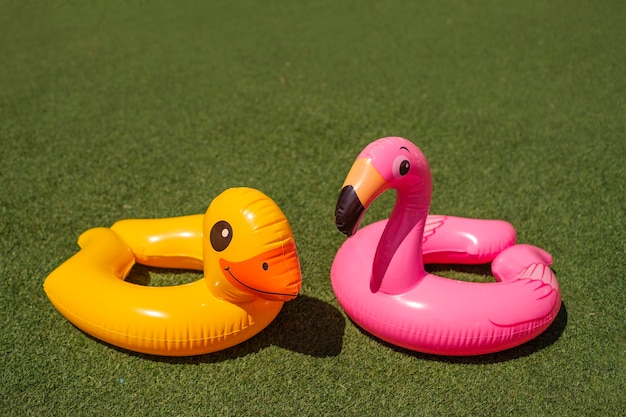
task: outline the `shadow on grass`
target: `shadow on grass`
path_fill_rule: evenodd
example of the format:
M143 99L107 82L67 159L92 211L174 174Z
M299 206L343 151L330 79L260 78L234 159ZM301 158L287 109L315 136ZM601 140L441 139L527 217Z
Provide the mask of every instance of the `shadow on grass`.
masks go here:
M425 270L429 273L445 277L449 277L449 272L452 271L465 277L462 278L457 276L453 279L463 280L467 280L485 282L496 282L491 272L491 263L487 263L485 264L477 264L473 265L469 264L465 265L457 264L429 264L425 265ZM475 279L468 279L470 278L477 278Z
M180 364L189 363L216 363L251 354L273 345L295 352L314 357L329 357L336 356L341 352L346 321L342 313L335 307L328 303L309 296L300 295L295 299L285 303L275 320L257 335L233 347L220 351L203 355L184 357L173 357L144 354L106 344L111 348L124 353L155 361ZM154 268L136 264L125 281L138 285L152 286L179 285L197 280L203 275L199 272L186 270ZM101 343L107 343L88 335L92 339Z

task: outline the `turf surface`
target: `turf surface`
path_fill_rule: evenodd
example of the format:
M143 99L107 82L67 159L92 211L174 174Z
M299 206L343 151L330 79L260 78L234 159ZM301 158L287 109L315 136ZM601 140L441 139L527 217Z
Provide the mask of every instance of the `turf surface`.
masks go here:
M426 1L414 2L336 1L276 2L219 1L139 2L0 2L0 283L1 359L0 410L1 415L168 415L433 415L600 416L625 414L626 331L624 241L626 129L625 10L621 1ZM518 241L541 246L553 254L565 304L553 326L535 341L504 353L463 359L430 356L394 348L367 335L346 317L334 298L328 276L334 253L345 238L333 226L334 201L348 168L362 147L377 137L399 134L414 141L428 155L434 176L433 213L507 219L518 228ZM77 250L76 239L83 230L131 217L162 217L204 212L212 198L226 188L243 185L258 188L276 200L292 223L300 254L304 279L301 297L287 304L275 322L256 338L218 354L178 359L158 358L115 349L79 332L52 307L41 288L45 276ZM198 279L197 274L137 267L129 278L142 285L164 285ZM431 267L442 275L470 280L487 281L488 267L458 268ZM388 215L394 196L384 194L366 215L366 223Z

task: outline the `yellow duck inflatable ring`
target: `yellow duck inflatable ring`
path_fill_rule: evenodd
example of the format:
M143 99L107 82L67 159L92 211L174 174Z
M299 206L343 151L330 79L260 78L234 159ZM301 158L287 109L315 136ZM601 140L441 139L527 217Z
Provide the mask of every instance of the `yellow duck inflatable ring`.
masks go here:
M212 201L205 214L159 219L131 219L119 221L109 228L94 228L83 233L77 240L81 250L52 272L44 282L45 293L58 311L77 327L89 334L110 344L141 353L170 356L190 356L218 351L238 344L254 336L272 322L285 302L296 297L301 287L301 271L293 234L286 217L274 201L260 191L249 188L232 188L225 191ZM170 287L147 287L123 281L135 263L156 267L204 270L204 277L196 282Z

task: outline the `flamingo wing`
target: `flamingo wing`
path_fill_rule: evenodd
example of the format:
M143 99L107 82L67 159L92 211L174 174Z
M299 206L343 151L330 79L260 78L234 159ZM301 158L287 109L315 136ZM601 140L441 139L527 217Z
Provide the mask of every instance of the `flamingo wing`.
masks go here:
M561 301L558 283L549 265L540 262L530 264L522 269L514 280L507 279L503 286L497 302L504 307L491 313L489 319L494 325L501 327L511 327L535 322L540 323L551 320L558 311Z
M422 250L424 258L424 263L443 263L478 264L491 262L498 254L515 243L516 237L515 229L510 223L500 220L487 220L438 215L427 215L424 233Z
M427 240L436 233L437 229L441 228L444 224L447 216L441 215L428 215L426 220L422 243L426 244Z

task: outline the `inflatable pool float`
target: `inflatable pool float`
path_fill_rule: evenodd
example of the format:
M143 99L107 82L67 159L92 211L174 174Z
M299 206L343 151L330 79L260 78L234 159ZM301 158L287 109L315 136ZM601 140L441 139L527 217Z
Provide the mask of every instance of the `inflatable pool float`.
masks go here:
M159 219L132 219L119 221L110 228L94 228L83 233L78 240L81 250L51 273L44 282L45 293L58 311L77 327L89 334L110 344L134 351L156 355L185 356L209 353L231 347L252 337L262 330L277 316L284 302L296 297L301 286L301 272L295 243L289 223L280 209L271 199L259 191L248 188L233 188L225 191L212 201L205 214ZM204 270L204 277L192 283L165 287L150 287L123 281L136 262L155 267Z
M545 330L556 317L561 304L560 291L556 278L550 267L552 259L548 253L535 246L515 244L515 230L505 221L469 219L449 216L428 216L432 187L431 172L425 156L411 141L397 137L389 137L372 142L360 153L348 174L338 199L335 215L336 226L349 237L338 250L331 268L332 287L340 304L354 322L373 335L392 344L424 353L459 356L492 353L519 345L535 337ZM492 262L491 268L497 282L479 283L459 281L436 276L425 271L424 262L474 264ZM396 189L396 202L390 218L371 224L359 230L359 223L365 211L375 198L388 189Z

